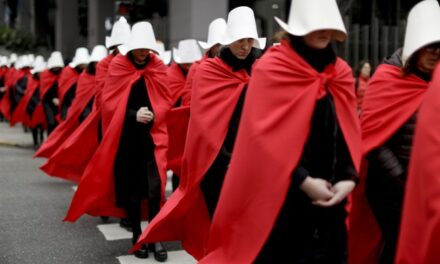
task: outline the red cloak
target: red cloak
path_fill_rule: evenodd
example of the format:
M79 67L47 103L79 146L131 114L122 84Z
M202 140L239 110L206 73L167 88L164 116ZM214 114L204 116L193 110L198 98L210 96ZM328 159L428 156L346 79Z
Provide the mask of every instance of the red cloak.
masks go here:
M99 145L98 138L98 131L101 118L101 112L100 103L95 103L99 100L98 98L102 91L110 62L116 56L110 55L98 63L96 68L95 83L95 88L96 92L94 102L94 108L90 114L72 134L56 151L49 159L42 169L48 174L72 181L78 183L85 170L85 169Z
M56 128L44 142L42 146L38 150L35 155L35 157L44 157L49 158L60 146L73 132L79 125L79 117L89 101L92 99L95 94L95 77L85 71L79 76L77 87L75 99L74 99L67 115L66 120L56 127Z
M27 87L24 96L18 105L11 119L11 126L18 122L21 122L28 127L33 128L39 125L45 126L46 119L45 118L43 106L41 102L37 104L31 116L27 112L28 105L32 98L35 92L40 89L40 81L35 79L29 74L27 82Z
M364 156L374 149L384 144L416 111L419 107L429 84L413 74L403 77L401 69L396 66L386 64L382 64L378 68L368 85L363 103L361 119L363 146L362 152ZM349 263L353 264L372 263L377 263L381 247L381 237L380 230L371 211L365 196L365 178L368 165L364 162L359 185L354 191L352 197L352 208L350 214L349 247Z
M126 217L125 210L116 206L115 199L114 176L114 163L125 117L127 103L132 85L140 78L144 78L148 95L155 112L154 124L150 132L155 146L155 155L162 182L162 198L165 199L166 167L166 153L168 144L165 117L171 106L166 73L166 67L156 55L150 53L150 60L145 69L137 70L126 56L120 54L113 59L109 68L103 94L103 114L114 117L106 121L106 129L101 143L87 167L76 191L65 220L73 222L85 213L95 216L103 216Z
M401 264L436 263L440 263L440 253L439 251L440 239L440 148L440 67L437 67L433 80L419 111L409 170L409 174L407 179L403 213L398 247L396 259L396 263Z
M74 99L67 115L66 120L59 125L50 135L47 139L39 149L35 155L37 157L46 157L48 158L53 155L56 151L76 129L80 125L79 118L81 114L89 102L94 96L96 91L94 85L95 87L95 76L88 73L85 70L80 76L78 81L76 95ZM40 168L44 171L47 164L51 164L48 162Z
M11 66L5 76L5 85L6 91L2 99L0 107L3 114L8 121L12 118L11 106L10 95L11 93L15 93L15 86L17 81L23 77L26 73L25 71L21 70L17 70Z
M168 135L169 139L169 146L167 154L167 168L172 170L176 175L180 177L181 173L181 168L182 158L184 151L187 133L189 120L190 116L190 110L189 106L184 106L180 107L171 109L166 118Z
M195 74L199 65L205 60L209 58L208 53L207 51L204 56L199 60L193 63L188 72L182 97L182 105L185 106L189 106L191 101L192 89L193 82Z
M231 161L211 228L207 254L199 263L252 263L259 253L270 233L287 195L292 173L300 160L310 129L310 124L317 100L325 96L327 86L335 101L337 117L355 167L359 171L361 151L361 138L359 121L356 111L356 98L354 92L354 82L351 69L346 62L338 58L334 65L330 65L320 74L303 60L290 46L287 42L283 41L281 45L271 48L255 66L246 96L240 126Z
M26 77L27 79L26 87L24 96L22 97L13 113L12 114L10 121L10 125L13 126L18 123L20 122L27 126L29 126L30 122L30 118L28 115L26 110L29 102L32 97L33 94L38 87L38 81L34 80L32 75L30 72L26 72L25 75L18 79L18 80L23 78Z
M69 66L68 66L64 68L63 69L58 80L58 94L60 111L61 113L61 107L63 104L64 98L66 94L74 84L78 81L80 74L73 68ZM57 118L60 123L64 122L62 121L59 114Z
M157 241L181 240L184 248L197 259L202 257L211 222L199 184L207 171L216 158L225 139L233 112L243 90L248 83L250 77L245 70L235 71L217 56L213 59L208 59L199 66L194 80L191 113L182 164L182 174L179 188L174 192L160 212L149 225L147 229L142 235L138 244Z
M186 79L186 78L179 65L175 63L171 64L167 69L167 73L170 90L171 94L172 102L173 107L183 95Z
M113 53L111 53L97 64L96 67L96 72L95 83L96 81L95 87L96 93L95 97L94 106L95 109L99 107L100 107L102 99L102 91L104 87L108 68L111 62L115 56Z
M50 71L51 70L45 69L40 75L40 96L42 101L44 97L49 90L58 80L60 76L61 75L57 75Z

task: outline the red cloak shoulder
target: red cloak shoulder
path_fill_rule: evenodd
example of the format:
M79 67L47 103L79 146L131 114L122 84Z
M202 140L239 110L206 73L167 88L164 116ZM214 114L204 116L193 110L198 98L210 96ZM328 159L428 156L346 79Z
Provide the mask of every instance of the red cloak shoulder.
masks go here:
M96 94L94 104L94 108L96 108L100 107L102 99L102 91L104 87L108 68L111 62L115 56L112 53L102 60L96 65L96 86L95 84Z
M59 78L58 83L58 94L60 103L59 105L61 106L63 102L64 98L70 87L78 81L79 75L77 71L73 68L69 66L66 66L62 71Z
M8 70L8 71L5 76L6 91L2 99L0 107L3 114L6 118L9 121L12 117L11 107L10 96L11 93L15 93L15 85L19 79L20 79L25 76L27 71L21 70L17 70L13 67Z
M335 65L328 66L323 73L318 73L301 58L285 41L280 46L272 47L255 66L246 96L241 122L230 165L223 187L211 228L207 255L199 263L252 263L268 237L284 202L291 180L291 175L297 165L309 133L311 121L316 101L325 95L327 86L335 101L337 117L355 167L359 171L361 148L361 138L359 120L356 111L356 98L354 92L354 82L351 69L344 61L338 58Z
M95 83L95 77L87 72L82 72L78 80L76 95L74 100L69 110L66 120L56 127L56 128L45 141L41 147L38 150L34 156L37 157L44 157L49 158L60 146L73 132L79 125L79 117L89 101L92 99L96 91L94 87Z
M132 85L142 77L145 81L148 95L155 111L155 118L151 133L155 146L155 155L162 182L162 197L164 197L166 178L166 154L168 142L165 119L167 113L171 107L165 66L156 55L150 53L150 61L145 69L137 70L126 56L119 55L115 57L110 65L103 95L103 107L110 115L109 111L114 112L113 117L106 124L108 128L105 132L101 143L84 172L67 214L65 221L75 221L84 213L96 216L104 216L125 217L124 209L116 207L114 188L114 162L122 130L128 99Z
M186 78L179 66L178 64L174 63L169 67L167 69L167 73L170 89L172 100L173 107L182 96L183 95Z
M440 253L439 249L440 241L440 135L440 67L435 71L433 81L430 86L419 111L408 176L406 187L402 220L396 259L396 263L401 264L432 263L440 263Z
M96 68L95 83L95 88L96 92L94 102L94 106L91 113L62 145L56 151L41 168L45 172L49 175L58 177L78 183L85 170L85 169L99 145L98 138L98 131L101 118L101 104L98 97L102 94L103 87L97 87L104 85L110 61L116 56L110 55L103 60L99 62Z
M184 106L180 107L171 109L166 118L167 128L169 140L169 146L167 154L167 168L172 170L176 175L180 177L181 173L181 168L182 158L185 146L186 139L190 114L190 110L189 106Z
M235 71L218 57L213 59L208 59L200 65L194 79L191 112L182 164L182 174L179 188L175 191L159 214L153 220L142 236L138 245L143 242L174 240L182 240L183 247L192 255L198 259L202 257L211 221L199 186L200 182L218 154L225 139L232 114L243 90L248 83L250 77L245 70Z
M204 61L209 58L208 55L208 51L202 58L194 63L193 63L188 72L184 88L182 99L182 105L185 106L189 106L191 101L192 89L193 82L195 74L199 65Z
M30 100L33 94L38 87L38 81L35 81L32 76L30 72L28 72L19 79L26 77L27 78L27 82L24 96L23 97L19 102L16 108L12 114L10 121L10 125L13 126L18 123L20 122L27 126L31 125L30 124L30 117L27 113L26 110Z
M428 83L414 75L402 76L402 72L400 68L392 65L383 64L378 67L376 72L370 81L364 98L361 119L363 146L363 155L368 154L372 150L382 145L416 112L420 105L428 86ZM368 163L364 162L359 184L352 194L352 206L349 218L350 223L349 238L349 263L353 264L372 263L376 263L381 247L381 235L380 230L372 213L365 196L365 177L368 167Z
M99 145L98 138L98 128L100 120L100 114L99 109L91 111L93 112L89 115L73 133L69 136L40 169L49 175L72 181L78 184L85 170L85 169Z
M58 80L60 76L61 75L56 75L49 70L47 69L40 74L40 96L42 100L46 94L49 90Z

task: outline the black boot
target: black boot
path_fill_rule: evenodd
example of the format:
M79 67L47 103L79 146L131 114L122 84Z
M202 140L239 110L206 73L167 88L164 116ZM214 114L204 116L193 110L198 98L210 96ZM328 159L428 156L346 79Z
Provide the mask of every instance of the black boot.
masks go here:
M149 247L150 251L154 252L154 258L159 262L164 262L166 261L168 256L167 251L162 244L163 243L157 242L159 243L149 244Z
M148 258L148 248L146 244L143 244L140 249L136 250L134 253L134 255L138 258L145 259L143 258ZM135 245L140 235L136 235L132 240L133 245Z
M127 218L121 218L119 223L120 227L125 229L130 232L132 231L132 225L131 221Z

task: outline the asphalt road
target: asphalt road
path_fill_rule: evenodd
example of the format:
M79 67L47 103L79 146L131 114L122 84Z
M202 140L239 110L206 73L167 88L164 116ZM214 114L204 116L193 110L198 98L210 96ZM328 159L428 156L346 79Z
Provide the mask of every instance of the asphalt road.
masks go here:
M59 179L46 176L38 168L44 160L32 160L33 150L29 149L0 146L0 264L19 264L33 263L45 264L60 263L71 264L85 263L89 264L98 263L119 263L116 257L126 255L131 243L130 239L126 239L110 241L106 240L96 226L103 223L99 218L84 216L74 224L62 222L74 192L72 188L73 184ZM168 250L176 250L181 249L177 243L166 243ZM110 223L119 221L110 218Z

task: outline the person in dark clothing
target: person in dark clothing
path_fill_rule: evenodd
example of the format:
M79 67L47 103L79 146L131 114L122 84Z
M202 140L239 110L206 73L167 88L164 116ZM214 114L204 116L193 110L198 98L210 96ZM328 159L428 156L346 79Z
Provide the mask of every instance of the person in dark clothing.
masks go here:
M266 52L254 67L246 96L234 150L210 230L207 255L199 263L316 263L345 264L347 257L346 199L356 184L360 162L361 135L355 105L354 79L351 68L333 52L331 41L343 41L347 35L336 2L332 0L292 0L288 24L278 19L278 23L286 32L280 43Z
M73 60L70 65L76 72L79 76L88 66L90 62L90 58L89 51L85 47L81 47L76 49L75 55ZM66 120L70 106L71 106L76 95L77 81L74 83L70 85L72 86L67 87L67 91L62 91L65 95L61 95L62 99L60 99L60 116L61 120Z
M210 223L214 213L230 158L239 124L243 99L251 70L256 58L253 47L260 49L265 47L265 40L258 38L253 10L247 7L238 7L230 12L228 19L235 22L241 18L241 25L231 23L227 25L236 33L224 42L225 46L221 55L213 58L208 58L199 65L195 74L192 87L191 112L182 160L180 185L171 196L159 214L144 232L139 243L164 239L171 240L181 240L187 252L197 259L203 257L206 246Z
M200 183L200 187L205 199L209 214L212 218L214 214L220 194L222 185L224 180L233 150L234 145L239 126L241 114L247 87L247 84L240 95L231 117L225 139L217 156ZM245 70L250 76L252 66L258 57L257 56L257 49L252 47L254 39L237 40L236 42L222 48L219 54L219 58L231 67L232 71L236 71ZM243 46L248 49L248 55L240 58L234 54Z
M33 141L34 148L37 149L43 143L44 139L44 129L42 125L43 124L39 124L34 127L31 127L31 129ZM32 95L31 99L30 100L26 109L26 112L29 117L32 117L33 114L36 109L37 105L41 103L40 93L40 89L38 88L37 88ZM40 72L35 72L32 78L33 78L38 81L39 81L40 77Z
M336 115L335 102L327 87L327 94L316 102L310 127L310 132L299 163L292 175L292 182L285 201L271 234L257 259L254 263L282 263L287 259L293 263L346 263L347 253L347 235L345 221L347 214L345 208L347 199L328 207L319 206L312 203L313 199L305 190L306 179L311 177L322 180L332 185L346 181L350 189L353 188L358 176L356 171ZM319 72L323 72L327 66L335 63L336 56L330 44L321 50L312 46L305 40L309 36L301 37L289 35L288 39L291 46L309 65ZM333 196L330 191L328 195Z
M47 135L49 136L53 130L57 127L58 123L56 117L59 112L59 108L57 103L58 101L58 83L56 80L44 95L42 99L43 106L47 122ZM54 75L58 78L61 74L62 68L58 67L49 69L49 74Z
M366 181L366 196L371 207L372 211L381 230L384 243L384 249L381 255L380 263L393 263L397 245L397 240L399 231L406 180L417 118L417 109L388 139L385 143L370 151L367 155L369 164ZM432 57L436 61L440 61L440 42L429 45L419 50L404 66L401 59L402 49L397 50L393 55L386 59L383 63L396 66L401 68L404 76L414 75L423 80L426 84L430 82L434 67L429 67L430 63L424 63L424 56Z
M125 113L122 130L114 164L114 179L116 202L117 207L124 208L126 212L131 225L133 237L133 244L135 244L142 232L141 227L141 223L142 201L148 200L148 210L147 214L150 221L157 215L161 207L162 191L162 180L160 176L158 163L155 152L157 142L154 141L155 119L155 114L161 110L155 109L162 106L157 105L157 95L154 97L153 87L148 87L145 78L142 74L131 86ZM125 55L137 71L145 70L152 63L150 51L151 47L146 48L133 48ZM148 251L153 252L156 260L162 262L167 259L167 252L162 243L156 242L148 245L144 244L134 253L137 258L144 258L148 257ZM133 28L132 34L139 34L138 30L142 30L145 22L136 24ZM138 25L140 29L135 29ZM156 104L152 104L154 99ZM133 35L130 40L133 41Z

